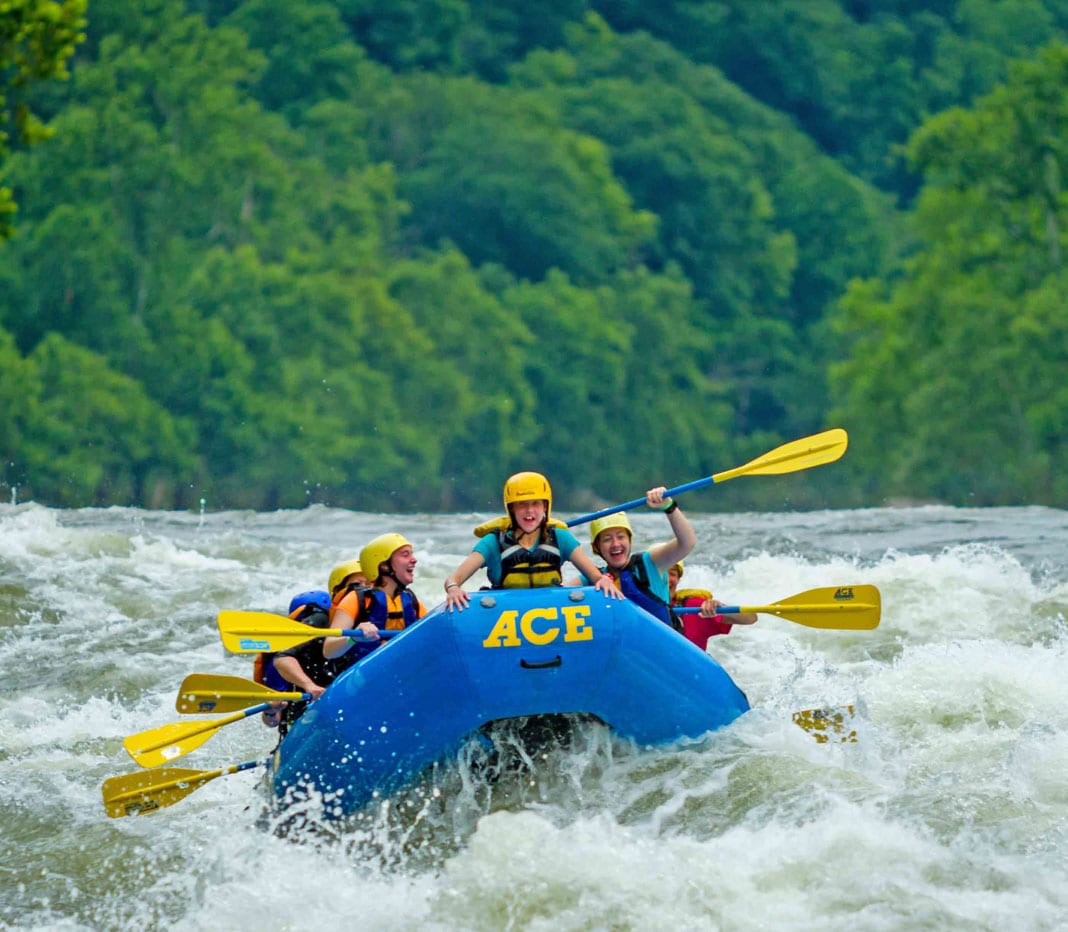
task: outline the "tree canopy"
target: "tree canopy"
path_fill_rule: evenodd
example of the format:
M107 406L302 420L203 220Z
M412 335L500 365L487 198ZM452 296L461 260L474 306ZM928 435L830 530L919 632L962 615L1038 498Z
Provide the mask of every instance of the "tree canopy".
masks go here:
M29 103L35 83L67 76L65 66L75 46L82 38L86 0L5 0L0 6L0 162L13 145L31 145L48 137L50 132ZM0 243L13 232L12 220L17 208L10 189L0 184Z
M841 465L772 482L733 483L693 506L766 508L864 504L900 498L983 504L1063 501L1065 314L1068 11L1061 0L932 0L673 3L485 0L92 0L10 0L0 8L0 231L0 252L0 485L49 503L278 508L317 502L376 510L496 508L504 476L531 467L550 475L560 507L599 506L738 465L784 441L836 425L851 432L850 452Z

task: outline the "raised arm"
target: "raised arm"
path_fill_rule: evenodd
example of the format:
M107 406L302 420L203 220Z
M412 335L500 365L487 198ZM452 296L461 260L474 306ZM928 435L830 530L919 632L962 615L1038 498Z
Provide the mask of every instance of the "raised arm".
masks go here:
M661 486L649 490L646 494L646 504L651 509L663 511L671 526L674 536L672 540L656 544L647 549L650 557L659 569L666 570L689 555L696 544L696 535L691 524L674 499L664 500L665 487Z

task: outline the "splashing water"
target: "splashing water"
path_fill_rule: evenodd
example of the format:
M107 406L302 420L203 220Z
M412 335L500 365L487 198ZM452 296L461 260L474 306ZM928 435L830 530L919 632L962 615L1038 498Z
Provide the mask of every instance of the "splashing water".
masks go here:
M428 605L439 600L443 580L469 550L478 515L389 517L316 507L290 512L173 513L111 508L63 511L15 501L0 507L0 756L0 885L0 926L26 929L305 928L339 922L370 929L975 929L1059 929L1068 920L1068 513L1051 509L883 509L809 513L698 516L698 547L686 564L686 581L735 604L763 604L817 586L873 582L883 592L883 623L872 632L812 630L769 616L708 646L747 694L754 708L728 728L685 746L634 749L593 722L572 722L567 741L533 755L508 727L493 736L501 756L476 740L413 787L341 823L314 818L323 800L308 799L306 820L267 812L256 769L211 781L177 804L147 817L110 820L103 813L99 785L108 776L137 770L121 747L124 736L174 720L175 690L188 672L251 675L251 661L223 652L214 623L222 607L282 611L294 592L322 587L329 569L382 530L397 529L414 542L420 561L414 588ZM254 718L228 726L179 765L207 771L267 755L274 735ZM819 744L790 721L794 710L854 704L857 744ZM638 513L633 519L639 545L663 539L663 517Z

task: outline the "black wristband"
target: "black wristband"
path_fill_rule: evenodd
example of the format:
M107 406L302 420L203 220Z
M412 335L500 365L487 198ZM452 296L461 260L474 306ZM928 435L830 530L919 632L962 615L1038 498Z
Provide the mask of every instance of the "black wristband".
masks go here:
M669 515L673 513L678 509L678 505L677 501L673 499L670 505L663 510L663 514Z

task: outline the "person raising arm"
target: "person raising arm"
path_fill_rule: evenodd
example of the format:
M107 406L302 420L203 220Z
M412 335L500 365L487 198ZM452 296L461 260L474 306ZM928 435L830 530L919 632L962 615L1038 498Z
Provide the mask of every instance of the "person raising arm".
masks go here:
M665 513L673 533L673 538L650 546L647 550L635 553L633 549L633 530L625 512L618 512L593 521L590 526L591 547L605 562L604 572L612 578L625 596L635 602L652 615L681 633L682 627L670 609L670 597L666 570L690 553L696 543L696 536L692 526L674 500L664 500L665 487L659 486L646 491L646 506Z

